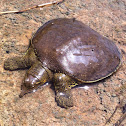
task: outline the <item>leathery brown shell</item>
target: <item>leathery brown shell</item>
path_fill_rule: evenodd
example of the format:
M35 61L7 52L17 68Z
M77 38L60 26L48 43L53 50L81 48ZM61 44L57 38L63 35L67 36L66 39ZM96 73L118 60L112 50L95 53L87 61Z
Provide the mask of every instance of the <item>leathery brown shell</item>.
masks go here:
M84 82L93 82L99 80L108 76L116 70L120 63L120 53L114 42L104 37L86 25L81 22L74 19L58 18L60 19L55 19L50 21L46 23L41 27L39 29L35 34L33 37L32 42L35 52L39 59L42 63L42 65L47 67L51 70L55 72L59 72L64 73L77 79Z

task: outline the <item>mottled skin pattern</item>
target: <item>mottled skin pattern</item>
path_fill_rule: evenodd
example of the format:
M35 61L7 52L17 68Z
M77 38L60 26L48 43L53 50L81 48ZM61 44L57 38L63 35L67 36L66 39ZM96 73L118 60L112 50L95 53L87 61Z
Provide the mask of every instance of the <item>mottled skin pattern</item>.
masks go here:
M21 87L22 91L19 96L22 97L27 93L36 90L40 86L41 86L47 82L50 82L54 84L56 95L56 100L59 106L66 108L73 106L73 102L71 92L71 88L79 84L84 83L89 83L98 81L106 77L111 75L118 67L120 63L120 54L117 48L113 42L104 37L81 22L74 19L68 19L62 18L60 19L55 19L48 22L41 27L39 29L33 37L32 41L28 50L25 56L21 57L16 57L6 60L4 66L5 70L13 70L31 68L27 72Z

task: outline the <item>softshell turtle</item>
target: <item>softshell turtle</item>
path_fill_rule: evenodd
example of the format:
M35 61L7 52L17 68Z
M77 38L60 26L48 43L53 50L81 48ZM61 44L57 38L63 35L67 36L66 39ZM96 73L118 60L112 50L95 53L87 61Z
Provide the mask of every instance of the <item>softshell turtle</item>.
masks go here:
M92 29L81 22L74 19L58 18L60 19L55 19L51 20L40 27L33 37L31 43L27 52L23 57L16 57L6 60L4 66L5 70L14 70L18 69L31 68L27 72L24 79L22 86L21 85L22 91L19 96L21 97L25 94L29 92L35 91L38 87L44 84L49 81L53 83L55 88L56 94L56 100L59 106L67 108L73 106L73 102L72 97L70 91L71 88L79 84L86 83L90 83L98 81L103 79L111 75L115 71L116 71L120 63L120 53L118 49L114 43L110 40L102 36L98 33Z

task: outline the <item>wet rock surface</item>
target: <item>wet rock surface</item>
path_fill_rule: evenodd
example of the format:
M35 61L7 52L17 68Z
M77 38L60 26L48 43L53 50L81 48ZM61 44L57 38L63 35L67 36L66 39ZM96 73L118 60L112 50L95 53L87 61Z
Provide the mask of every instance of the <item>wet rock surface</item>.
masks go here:
M125 12L126 4L125 0L104 0L106 1L98 0L66 0L65 2L57 6L46 7L41 9L34 9L23 13L17 14L12 14L0 15L0 122L1 126L5 125L5 126L9 125L30 126L34 125L39 126L69 126L104 126L106 122L112 114L117 106L122 99L123 102L122 107L119 107L113 117L106 125L113 126L120 118L124 114L126 101L126 93L125 95L126 87L126 22L126 17ZM90 26L90 27L109 39L113 40L120 50L122 57L122 64L118 70L112 76L94 84L90 86L88 90L83 89L84 85L80 87L73 88L72 91L74 102L74 107L67 109L62 108L58 106L55 101L55 94L53 88L50 84L39 89L34 93L27 94L23 98L19 98L20 91L20 87L25 74L26 70L11 71L7 71L3 69L4 61L8 58L15 56L23 56L28 48L29 42L33 35L39 27L49 20L56 18L60 18L62 17L71 18L75 18ZM0 5L0 11L19 10L36 5L48 2L51 2L48 0L28 0L27 2L24 0L16 1L18 0L1 0ZM126 125L126 120L125 118L121 125Z

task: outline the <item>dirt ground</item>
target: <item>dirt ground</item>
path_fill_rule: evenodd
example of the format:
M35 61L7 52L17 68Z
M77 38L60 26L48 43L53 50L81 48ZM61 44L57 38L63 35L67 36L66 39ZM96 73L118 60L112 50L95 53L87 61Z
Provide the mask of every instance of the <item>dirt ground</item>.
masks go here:
M126 0L65 0L65 2L59 5L55 5L50 7L46 7L41 9L34 9L23 13L17 14L12 14L0 15L0 126L106 126L119 126L120 119L124 118L124 119L120 126L126 125L126 109L124 105L126 104L126 38ZM10 71L4 70L3 67L4 62L7 58L15 56L23 56L27 49L29 44L29 40L30 40L37 29L46 22L52 19L61 17L74 18L81 21L89 26L98 32L102 35L114 41L114 42L119 48L122 55L122 64L118 70L112 76L93 85L89 86L89 90L85 90L82 85L82 87L73 88L72 92L74 99L74 107L66 109L59 107L55 101L55 94L50 84L37 90L35 93L31 93L26 95L22 98L18 98L21 90L20 86L27 70ZM53 0L0 0L0 11L19 10L36 5L52 1ZM111 119L105 124L116 108L117 105L120 105L115 113Z

